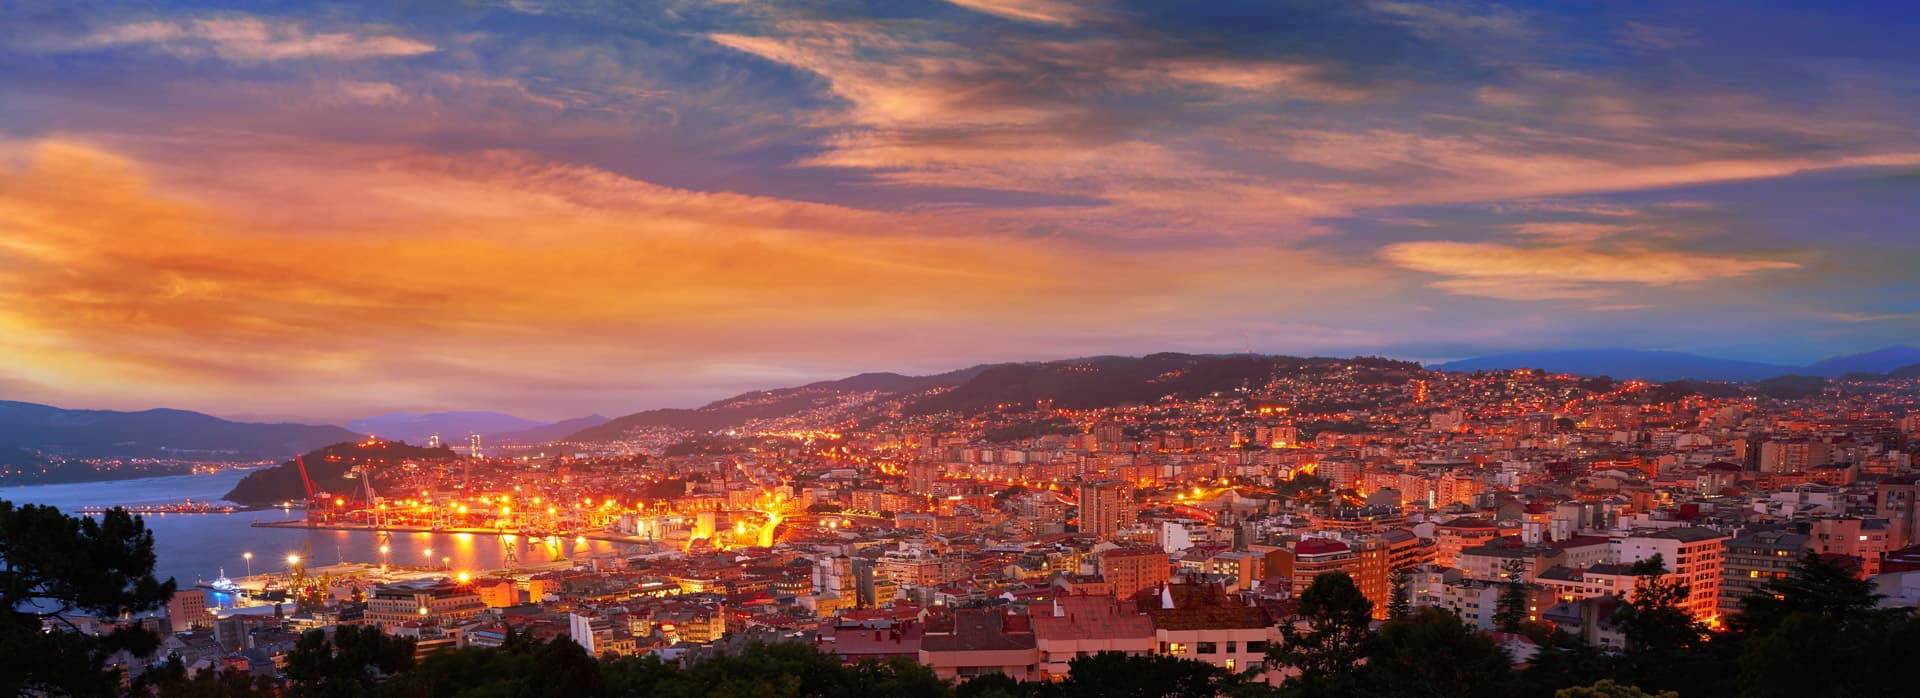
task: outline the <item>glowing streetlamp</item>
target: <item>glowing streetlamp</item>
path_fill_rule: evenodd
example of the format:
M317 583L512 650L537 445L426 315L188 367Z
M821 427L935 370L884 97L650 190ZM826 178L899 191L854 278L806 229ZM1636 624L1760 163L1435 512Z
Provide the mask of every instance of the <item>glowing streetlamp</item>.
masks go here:
M251 576L251 561L254 555L250 552L243 552L243 558L246 562L248 572L247 573L250 578Z
M450 557L443 557L443 569L450 569Z

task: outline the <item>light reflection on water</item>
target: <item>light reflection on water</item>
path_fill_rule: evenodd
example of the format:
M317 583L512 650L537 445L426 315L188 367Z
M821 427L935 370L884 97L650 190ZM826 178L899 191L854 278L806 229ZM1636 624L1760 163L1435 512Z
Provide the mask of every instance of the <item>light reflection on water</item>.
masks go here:
M250 569L243 553L253 552L252 573L283 573L288 569L287 555L300 555L309 565L328 565L343 562L383 563L382 537L375 532L253 527L252 522L299 520L303 512L277 509L229 514L170 514L146 516L147 527L155 533L156 573L163 579L171 575L182 589L224 573L237 578ZM459 533L393 532L384 540L390 551L383 560L395 565L446 567L452 573L510 567L509 550L525 564L617 552L617 545L600 541L577 542L572 538L535 539ZM243 471L225 471L214 474L174 476L123 481L0 488L0 498L20 503L49 504L70 512L84 506L156 504L186 500L215 501L247 474ZM225 595L209 594L210 605L231 604Z

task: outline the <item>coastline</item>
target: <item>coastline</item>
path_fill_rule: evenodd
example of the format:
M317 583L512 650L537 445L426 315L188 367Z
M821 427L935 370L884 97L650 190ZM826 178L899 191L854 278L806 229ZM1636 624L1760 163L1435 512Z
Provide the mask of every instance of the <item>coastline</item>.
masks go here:
M534 539L576 537L594 541L627 544L643 544L657 542L641 536L631 536L603 531L583 532L560 534L535 535L522 531L472 527L436 527L413 525L390 525L377 527L365 524L343 523L311 523L304 520L287 520L283 521L258 521L250 523L251 527L282 529L406 533L455 534L522 537Z

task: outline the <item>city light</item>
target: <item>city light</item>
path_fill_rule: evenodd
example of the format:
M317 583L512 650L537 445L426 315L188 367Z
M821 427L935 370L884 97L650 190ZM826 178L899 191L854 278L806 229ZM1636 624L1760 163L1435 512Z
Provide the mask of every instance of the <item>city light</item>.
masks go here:
M411 693L605 692L643 684L708 694L877 685L868 659L914 663L917 692L1297 694L1348 685L1385 694L1900 695L1902 650L1920 629L1920 93L1920 3L1253 2L950 0L928 3L152 3L0 3L0 381L0 402L1 582L13 605L3 658L16 693Z

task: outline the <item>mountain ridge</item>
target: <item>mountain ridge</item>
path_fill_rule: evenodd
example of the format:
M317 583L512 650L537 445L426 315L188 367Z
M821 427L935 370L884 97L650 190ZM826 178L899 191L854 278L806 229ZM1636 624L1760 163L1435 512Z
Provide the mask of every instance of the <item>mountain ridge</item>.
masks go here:
M1811 376L1837 378L1851 374L1881 374L1920 362L1920 351L1904 345L1897 345L1870 352L1834 357L1803 366L1724 359L1685 352L1615 348L1513 352L1458 360L1431 365L1432 369L1451 372L1529 368L1569 374L1667 382L1685 380L1752 382L1787 376Z
M632 431L649 427L709 431L736 427L755 419L792 416L834 404L875 407L884 403L907 415L929 415L943 412L976 413L1004 405L1042 402L1069 409L1152 402L1166 396L1192 397L1238 389L1268 379L1284 369L1359 363L1416 371L1418 364L1374 357L1334 358L1236 354L1205 355L1165 352L1136 357L1100 356L1040 362L985 364L934 375L865 374L790 388L749 392L696 408L655 409L627 415L567 437L568 442L599 442L619 440Z
M29 449L81 458L180 456L184 454L223 455L241 459L277 458L333 443L358 439L361 435L338 426L291 423L236 422L193 411L168 408L128 411L71 409L18 401L0 401L0 447Z

